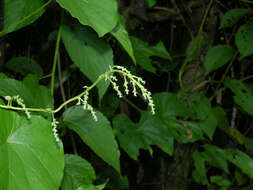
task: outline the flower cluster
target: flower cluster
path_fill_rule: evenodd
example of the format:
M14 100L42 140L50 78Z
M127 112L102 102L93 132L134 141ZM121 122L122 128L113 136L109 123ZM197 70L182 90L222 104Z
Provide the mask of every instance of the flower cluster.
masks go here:
M90 111L92 115L92 116L96 122L98 120L95 112L92 106L88 103L88 99L89 93L87 89L89 87L85 86L83 87L86 89L84 94L83 97L79 97L78 100L77 105L81 105L81 104L83 105L83 109L86 110Z
M129 94L129 84L131 84L132 88L132 92L135 97L137 96L137 90L138 88L141 92L141 94L143 97L148 103L148 105L151 109L151 113L154 114L155 114L155 107L151 94L151 92L147 90L144 86L145 85L145 81L140 77L138 77L132 74L125 68L121 66L112 66L114 67L110 67L110 73L105 79L110 81L114 89L119 97L120 98L122 97L122 93L119 89L119 86L115 83L119 80L114 76L110 74L112 73L114 73L116 72L122 75L123 75L124 80L124 84L123 84L126 96L127 95Z
M57 125L60 123L53 117L53 120L51 124L54 137L57 143L58 141L59 143L60 139L58 135Z
M8 101L8 106L11 106L12 105L12 101L16 101L19 106L21 106L28 118L29 119L31 118L31 114L30 113L26 107L24 103L24 100L23 99L18 96L20 95L15 95L17 96L9 97L11 96L7 96L3 97Z

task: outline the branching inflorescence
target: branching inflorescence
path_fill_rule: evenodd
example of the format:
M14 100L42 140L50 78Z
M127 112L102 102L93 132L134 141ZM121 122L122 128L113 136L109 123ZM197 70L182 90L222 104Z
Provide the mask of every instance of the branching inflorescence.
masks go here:
M130 92L136 97L138 93L137 91L139 90L140 94L147 103L151 110L151 114L155 114L155 106L151 94L151 92L146 89L144 85L145 85L145 81L140 77L134 75L129 72L125 67L119 66L110 66L108 71L101 75L99 77L91 86L85 86L84 88L85 90L80 94L68 100L59 106L57 109L53 110L49 108L48 109L36 108L27 108L24 103L23 99L21 99L18 95L11 97L6 95L5 98L8 102L7 105L0 105L0 108L15 110L19 110L24 111L29 119L31 118L30 112L44 112L52 114L52 126L54 135L57 140L59 140L57 133L57 125L58 123L54 117L54 114L58 112L66 105L74 101L77 101L77 105L82 105L84 110L90 111L95 121L99 120L98 119L94 110L92 106L88 103L89 91L92 89L103 79L110 82L113 88L116 92L119 98L123 98L123 93L122 93L118 84L117 85L118 79L114 74L117 73L123 77L124 82L123 84L124 92L127 96ZM14 100L21 107L16 107L11 104ZM131 90L128 88L131 86Z

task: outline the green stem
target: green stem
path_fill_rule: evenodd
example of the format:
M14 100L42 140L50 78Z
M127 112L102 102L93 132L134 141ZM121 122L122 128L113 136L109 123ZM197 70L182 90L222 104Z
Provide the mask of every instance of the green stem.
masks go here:
M107 72L99 76L99 78L90 86L83 92L80 94L68 100L60 105L57 109L53 110L49 108L50 109L34 108L25 108L25 109L20 107L16 107L9 105L0 105L0 108L7 109L9 109L19 111L24 111L26 109L27 111L34 112L42 112L49 113L53 114L58 112L66 105L72 102L77 100L81 97L86 93L88 92L98 84L103 78L107 77L110 73L115 72L120 72L117 70L110 70L112 71L107 71Z
M86 88L83 92L76 96L66 101L60 105L57 109L53 110L49 108L45 109L39 108L27 108L15 107L11 105L0 105L0 108L13 110L22 111L27 110L25 111L36 112L43 112L47 113L54 114L58 112L68 104L72 102L76 101L79 99L92 89L103 79L108 79L111 73L117 73L125 75L132 81L134 81L139 88L141 89L141 88L140 84L136 81L135 77L123 71L116 69L110 69L110 70L99 76L97 80L90 86Z
M206 21L208 14L209 11L212 5L213 1L214 0L210 0L210 1L206 10L203 18L198 32L198 36L202 33L204 25Z
M246 3L253 4L253 1L245 0L239 0Z
M61 37L62 29L62 25L64 12L62 10L61 17L61 23L58 31L56 45L54 57L53 62L53 64L51 78L51 94L53 98L54 92L55 76L55 74L57 62L59 51Z
M215 90L214 93L210 99L210 101L212 101L214 97L215 97L218 90L222 84L225 80L226 77L229 70L232 66L233 62L234 62L236 57L237 57L238 53L239 52L235 53L226 69L222 77Z
M4 29L0 32L0 37L2 37L4 35L10 30L14 28L20 24L24 22L30 18L31 17L38 13L42 10L52 2L52 0L47 1L44 5L43 5L34 11L30 14L26 16L17 22L8 27Z
M245 77L239 80L243 81L248 80L253 78L253 75L252 75Z
M183 90L187 90L184 87L182 79L183 75L184 72L186 67L189 62L189 57L186 57L183 64L180 69L179 72L179 76L178 76L180 87ZM206 21L208 13L212 5L213 1L214 0L210 0L210 1L206 10L200 26L196 38L199 39L199 37L201 34L203 30L204 25ZM194 47L193 47L194 49L196 48ZM197 42L196 44L198 44Z

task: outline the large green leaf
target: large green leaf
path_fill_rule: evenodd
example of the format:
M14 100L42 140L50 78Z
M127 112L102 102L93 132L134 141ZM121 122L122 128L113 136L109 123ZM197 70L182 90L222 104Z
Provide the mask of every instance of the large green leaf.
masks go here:
M45 11L45 6L51 2L51 1L46 2L46 0L5 0L4 3L4 27L2 31L0 32L0 36L4 35L4 34L12 32L32 23L40 17Z
M170 55L167 51L162 42L160 42L155 46L151 46L146 42L134 37L131 37L131 41L133 46L135 59L136 59L136 63L142 67L144 69L150 72L155 73L156 69L152 64L151 60L151 56L159 57L165 59L169 61L172 61L172 59Z
M64 190L75 190L79 187L83 185L90 185L96 178L95 172L93 168L89 162L82 158L76 155L65 154L64 159L65 160L64 175L62 182L61 189Z
M50 124L51 123L39 116L32 116L30 120L20 116L16 113L12 111L8 111L0 109L0 119L1 117L0 127L0 189L9 190L19 189L34 190L58 190L63 175L64 161L64 156L62 147L58 147L54 138Z
M124 27L123 23L120 20L119 22L115 28L111 31L111 33L119 42L125 50L129 55L133 61L135 64L136 62L134 55L132 44L129 37L128 33Z
M228 89L229 87L234 94L234 100L242 109L248 113L248 114L253 115L253 94L251 90L242 82L238 80L234 79L230 79L226 81L225 82L224 84Z
M14 96L18 95L24 100L24 104L28 107L43 108L53 108L53 99L48 89L44 86L39 85L37 76L33 75L28 75L24 80L23 82L18 81L13 79L0 79L0 96Z
M234 49L231 47L227 45L216 45L218 46L214 46L209 50L208 51L205 59L205 63L204 63L206 71L206 75L209 73L218 69L224 65L232 58L235 53Z
M164 129L164 125L158 125L158 127L154 125L155 121L150 119L141 119L144 120L137 124L133 123L126 115L119 115L114 118L113 122L113 126L115 129L116 135L119 140L120 145L129 156L137 161L139 154L139 149L146 149L152 151L151 145L156 145L169 154L172 155L173 151L173 140L166 129ZM144 112L142 117L147 117L147 112Z
M235 42L238 49L240 53L240 58L243 59L245 57L253 54L253 22L248 22L240 27L236 34L235 38Z
M12 59L5 65L9 70L19 73L20 73L25 76L25 75L30 74L35 74L39 77L42 77L43 73L43 71L40 65L34 60L30 58L26 57L16 57Z
M117 0L70 0L72 1L66 0L56 0L60 5L68 11L69 11L72 16L78 19L81 24L90 26L91 27L98 33L100 37L109 32L116 26L118 20L117 5Z
M235 24L243 17L248 13L248 10L246 9L232 9L228 11L224 14L224 15L221 21L220 27L219 27L220 29L228 27L232 27Z
M72 30L69 26L64 26L62 32L62 38L65 46L73 62L78 66L82 73L86 76L93 82L102 74L109 69L109 65L113 65L113 54L112 50L109 45L101 39L97 39L99 38L87 27L76 25ZM103 80L97 85L100 101L107 90L109 84L108 80L107 82Z
M99 121L95 121L89 111L85 111L82 106L75 106L68 109L63 115L64 121L68 126L70 128L76 132L88 146L106 162L114 168L120 173L120 165L119 160L120 154L117 143L115 139L109 122L100 112L96 111L96 114Z

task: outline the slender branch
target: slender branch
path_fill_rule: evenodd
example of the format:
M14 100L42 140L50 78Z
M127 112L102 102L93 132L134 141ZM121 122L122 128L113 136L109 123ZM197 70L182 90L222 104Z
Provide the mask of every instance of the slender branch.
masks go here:
M235 53L226 69L222 77L222 78L218 84L215 90L213 95L210 99L211 102L212 100L216 95L217 92L222 84L225 80L226 77L229 70L232 66L232 65L236 58L238 54L238 53L239 52Z
M60 42L62 30L62 25L64 12L62 10L61 17L61 23L58 31L56 45L54 57L52 70L51 81L51 94L53 97L54 93L54 88L55 74L57 62L59 52Z
M183 91L184 89L185 91L182 79L183 75L184 72L186 67L190 60L189 61L189 57L186 57L183 64L180 69L179 72L179 76L178 76L180 87ZM197 40L201 34L203 30L203 27L206 21L208 13L212 5L213 1L214 0L210 0L210 1L206 10L200 26L198 31L197 38L196 36ZM194 49L196 48L194 47L193 47Z

